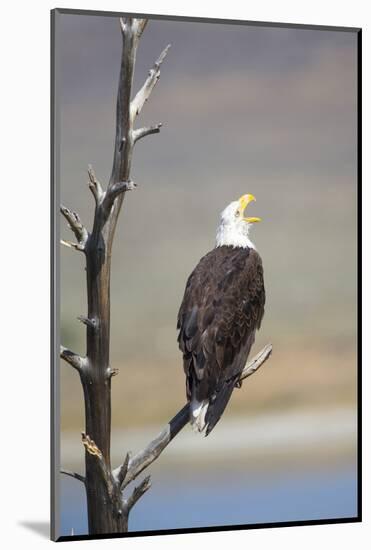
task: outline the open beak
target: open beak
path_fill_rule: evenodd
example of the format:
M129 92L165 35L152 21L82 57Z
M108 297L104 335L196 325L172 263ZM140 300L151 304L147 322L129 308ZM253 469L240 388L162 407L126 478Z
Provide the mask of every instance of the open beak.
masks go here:
M248 223L256 223L261 221L261 218L257 217L243 217L246 208L250 202L255 202L256 198L251 194L246 194L242 196L241 196L238 202L239 202L239 206L238 210L243 220L244 221Z

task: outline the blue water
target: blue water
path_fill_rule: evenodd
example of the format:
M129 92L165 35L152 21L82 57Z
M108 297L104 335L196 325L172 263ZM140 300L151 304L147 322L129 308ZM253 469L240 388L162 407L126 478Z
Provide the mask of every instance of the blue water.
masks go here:
M352 517L357 516L357 478L355 468L350 466L328 471L310 471L279 474L271 474L244 472L234 472L233 476L215 477L215 469L211 472L206 471L194 481L184 480L171 476L164 478L154 478L152 487L137 504L131 513L129 529L135 531L259 523L325 519ZM61 523L62 535L70 535L72 527L75 535L87 533L86 502L82 483L62 475L61 494Z

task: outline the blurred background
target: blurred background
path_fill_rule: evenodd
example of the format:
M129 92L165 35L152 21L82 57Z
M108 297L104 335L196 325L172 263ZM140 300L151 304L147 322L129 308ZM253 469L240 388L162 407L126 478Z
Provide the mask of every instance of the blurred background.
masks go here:
M140 41L135 74L135 91L142 85L153 62L168 43L172 45L161 71L161 78L137 122L138 126L163 122L161 134L141 140L135 150L131 175L140 187L126 197L115 239L112 266L111 366L121 371L113 380L112 461L116 467L128 450L137 451L152 439L185 403L185 386L181 355L177 346L176 318L187 278L201 257L213 247L220 212L229 202L248 192L257 196L249 214L262 217L262 223L252 228L252 238L263 259L267 299L265 316L252 353L271 341L274 352L263 368L235 392L220 423L206 440L185 428L150 469L154 486L135 507L131 517L130 530L164 529L346 517L357 515L356 470L356 153L356 103L357 41L355 32L280 28L172 21L150 21ZM111 170L121 39L118 18L59 14L56 35L57 96L61 126L59 158L61 203L77 211L88 227L92 224L93 200L87 186L87 166L91 162L100 181L106 186ZM83 255L61 248L61 343L85 354L85 329L75 318L87 312ZM83 473L84 459L80 433L84 426L83 395L76 371L61 364L61 465ZM86 505L81 483L61 477L61 534L87 533ZM61 238L72 238L61 219Z

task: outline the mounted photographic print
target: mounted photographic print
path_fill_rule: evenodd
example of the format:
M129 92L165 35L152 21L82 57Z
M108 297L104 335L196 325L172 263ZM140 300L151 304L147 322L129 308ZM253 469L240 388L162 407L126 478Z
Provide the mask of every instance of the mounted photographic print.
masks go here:
M358 363L357 300L358 255L357 250L360 126L360 29L157 16L58 9L52 12L52 489L52 540L65 540L361 521L359 410L360 368Z

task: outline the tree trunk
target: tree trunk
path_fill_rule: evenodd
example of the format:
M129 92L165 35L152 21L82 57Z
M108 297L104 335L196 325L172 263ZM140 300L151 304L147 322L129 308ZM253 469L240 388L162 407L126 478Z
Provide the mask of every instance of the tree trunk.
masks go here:
M86 257L86 264L88 300L88 318L94 322L87 326L87 357L90 367L81 377L84 393L86 426L85 431L94 441L102 453L108 467L110 467L111 398L111 379L109 367L110 315L109 289L110 285L110 257L105 254L103 236L100 244L92 240L89 244ZM89 534L121 532L125 528L121 523L117 511L113 510L106 486L106 481L101 474L96 458L86 451L85 455L86 485L88 512Z
M111 251L116 224L124 193L121 193L107 208L105 213L101 205L97 205L93 230L86 248L86 266L88 309L88 318L90 322L87 326L87 357L89 368L81 377L84 392L86 427L86 432L101 452L107 468L111 469L110 447L111 423L111 378L113 373L110 368L110 287ZM130 118L130 100L137 42L133 20L127 20L122 34L123 42L117 104L115 145L112 172L108 190L118 183L129 179L133 143L132 136L132 122ZM128 517L123 511L120 499L113 499L107 488L107 482L95 457L86 450L85 459L89 534L127 532L128 524Z

